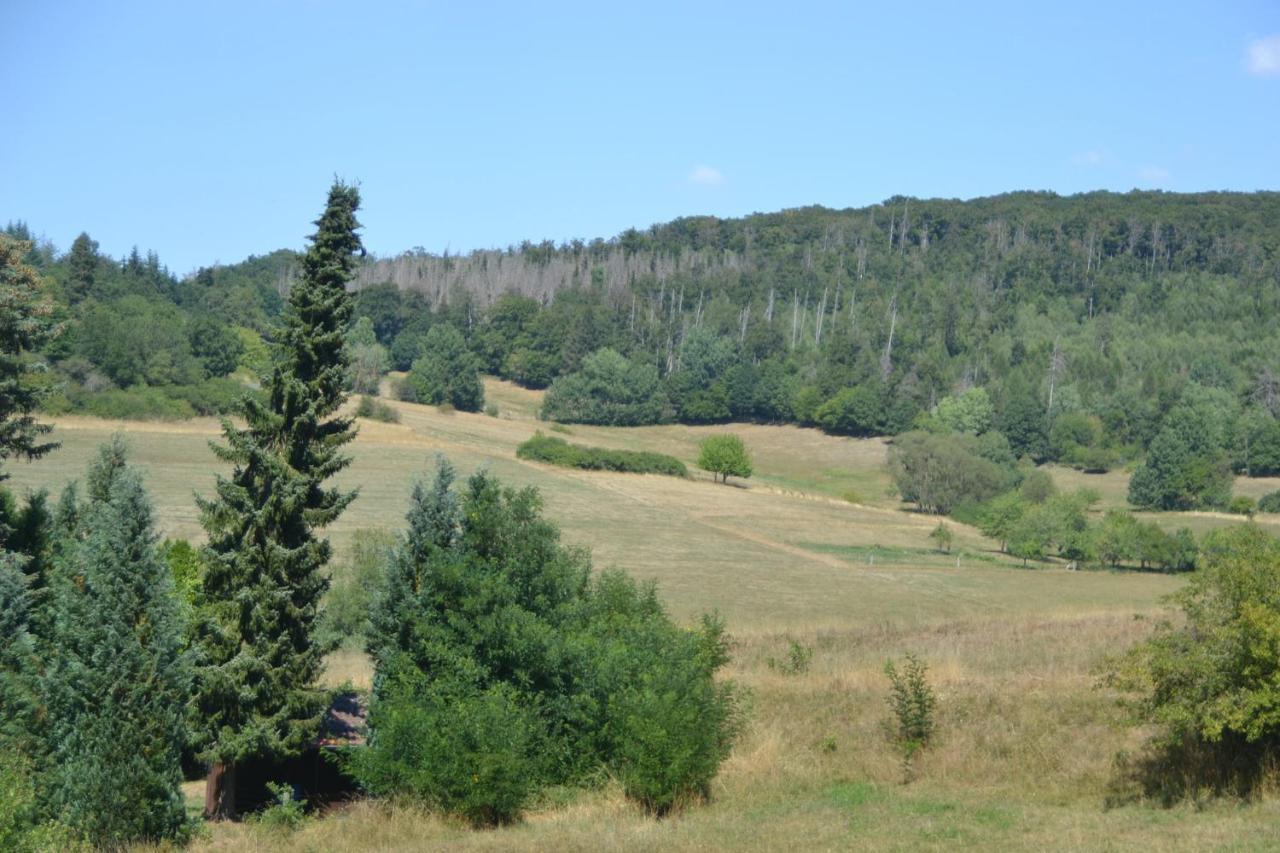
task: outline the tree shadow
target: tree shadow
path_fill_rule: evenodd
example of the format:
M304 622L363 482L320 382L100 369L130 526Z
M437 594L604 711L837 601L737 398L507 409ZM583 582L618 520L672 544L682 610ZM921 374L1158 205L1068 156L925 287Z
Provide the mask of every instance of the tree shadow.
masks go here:
M1116 757L1106 796L1106 806L1110 808L1141 801L1153 802L1167 808L1188 801L1195 802L1213 798L1254 799L1280 780L1280 743L1273 739L1251 743L1238 735L1227 734L1219 743L1188 736L1177 742L1150 741L1136 756L1122 751Z

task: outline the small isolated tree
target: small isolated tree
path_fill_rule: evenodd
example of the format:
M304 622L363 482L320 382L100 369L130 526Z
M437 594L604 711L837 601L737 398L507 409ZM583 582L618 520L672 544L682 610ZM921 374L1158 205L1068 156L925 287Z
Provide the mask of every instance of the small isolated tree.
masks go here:
M748 478L753 474L752 463L748 452L740 437L730 434L709 436L701 442L698 466L718 477L721 482L727 482L729 476Z
M954 539L954 535L950 528L941 520L928 536L939 552L949 553Z
M54 601L55 627L50 657L44 677L53 770L53 810L61 820L102 849L144 840L157 841L182 837L187 826L181 789L181 753L186 740L184 720L190 695L190 670L182 649L184 627L169 568L160 557L150 504L137 472L119 465L121 445L117 442L105 447L91 471L93 497L82 513L78 534L59 549Z
M885 663L884 671L890 683L888 703L893 716L890 733L891 738L902 752L904 781L910 781L913 771L913 761L916 753L928 745L935 731L934 712L937 702L933 689L926 680L927 666L914 654L908 653L899 665L890 660Z

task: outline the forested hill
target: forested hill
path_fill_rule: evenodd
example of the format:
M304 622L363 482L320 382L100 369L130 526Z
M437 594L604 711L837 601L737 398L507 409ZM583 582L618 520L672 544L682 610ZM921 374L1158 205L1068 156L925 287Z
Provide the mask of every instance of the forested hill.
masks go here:
M1097 466L1145 447L1187 385L1229 397L1240 411L1276 413L1280 387L1280 193L1136 193L1059 196L1047 193L1018 193L969 201L896 199L868 208L837 211L814 207L728 220L695 216L592 243L540 244L451 258L415 253L369 262L361 272L362 304L394 355L397 332L415 325L407 306L428 304L460 329L490 371L536 386L579 369L586 354L606 346L659 371L666 385L667 414L685 422L745 418L815 423L837 433L898 433L946 397L976 386L986 389L998 421L1024 409L1051 425L1060 413L1077 413L1073 440ZM1016 449L1045 459L1056 455L1037 427L1007 425ZM401 367L414 348L401 345Z
M481 369L535 387L553 384L547 415L569 420L714 422L735 419L804 423L852 435L899 433L966 397L1020 454L1097 468L1139 455L1159 430L1167 412L1188 395L1231 415L1222 438L1236 457L1252 440L1246 432L1274 421L1280 402L1280 193L1093 193L1068 197L1025 192L967 201L895 198L869 208L837 210L812 207L734 219L691 217L593 242L531 244L456 257L412 251L395 258L368 258L359 272L357 309L395 366L407 370L422 354L431 326L452 326L464 343L437 340L436 354L464 349ZM110 262L81 245L64 255L36 250L38 264L59 286L73 332L55 355L82 380L114 386L184 384L226 372L216 357L231 329L252 352L255 334L268 336L297 257L287 250L175 280L152 258ZM112 353L112 319L138 315L140 297L175 324L185 316L191 345L175 362L149 353ZM152 332L145 337L161 349L182 349L180 336Z

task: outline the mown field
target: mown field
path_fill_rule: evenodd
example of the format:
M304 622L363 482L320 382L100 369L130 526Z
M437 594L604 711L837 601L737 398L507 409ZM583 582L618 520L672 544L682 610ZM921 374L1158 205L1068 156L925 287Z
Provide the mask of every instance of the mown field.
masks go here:
M1280 798L1245 804L1207 802L1167 809L1142 803L1107 807L1116 752L1140 750L1144 733L1127 728L1112 695L1096 687L1099 660L1140 640L1179 580L1158 574L1069 571L1055 564L1029 568L1001 556L977 532L956 523L953 554L934 553L927 537L937 520L904 511L889 491L884 441L841 439L790 426L570 428L569 442L671 453L692 466L701 437L731 428L755 453L757 476L741 484L562 469L515 459L515 446L535 432L538 394L491 380L486 388L499 416L452 413L397 402L401 424L363 423L343 483L359 487L361 495L331 532L340 556L357 528L400 529L411 483L443 452L465 473L484 465L510 484L538 486L566 541L591 548L597 567L612 565L657 582L672 612L684 620L712 608L724 614L737 644L729 675L751 690L751 725L716 782L712 803L663 821L646 819L609 784L588 792L553 792L519 825L480 833L405 806L360 803L283 836L249 824L211 827L196 849L364 850L471 849L942 849L959 845L1019 849L1266 849L1274 846ZM146 473L164 535L200 538L193 494L210 492L218 465L207 445L219 432L215 421L127 424L66 417L56 427L64 448L38 464L13 467L12 487L59 489L81 473L95 446L116 430L124 431ZM885 739L885 660L908 651L924 657L940 697L938 742L917 761L913 781L904 785L901 763ZM1091 486L1101 492L1103 508L1123 504L1125 473L1093 477L1055 469L1062 487ZM330 680L368 682L364 656L347 648L331 660ZM789 676L774 666L794 639L814 649L809 671ZM1239 520L1218 513L1160 516L1160 523L1203 530ZM1236 490L1249 495L1275 489L1279 483L1240 482ZM1258 521L1280 530L1280 520L1270 515Z

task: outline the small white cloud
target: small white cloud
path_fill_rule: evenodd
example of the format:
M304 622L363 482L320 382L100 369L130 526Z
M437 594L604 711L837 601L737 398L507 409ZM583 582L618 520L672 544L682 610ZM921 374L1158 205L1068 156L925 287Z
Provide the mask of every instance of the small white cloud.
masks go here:
M1107 162L1111 159L1110 154L1105 148L1095 148L1087 151L1079 152L1071 157L1073 164L1080 166L1099 166Z
M1253 40L1248 46L1246 60L1246 68L1252 74L1259 76L1275 76L1280 75L1280 33Z
M1151 165L1142 167L1138 173L1139 179L1145 183L1158 185L1166 183L1171 177L1169 171L1163 167Z
M705 165L697 165L691 171L688 176L688 182L695 185L706 186L717 186L724 183L724 176L719 170L713 167Z

